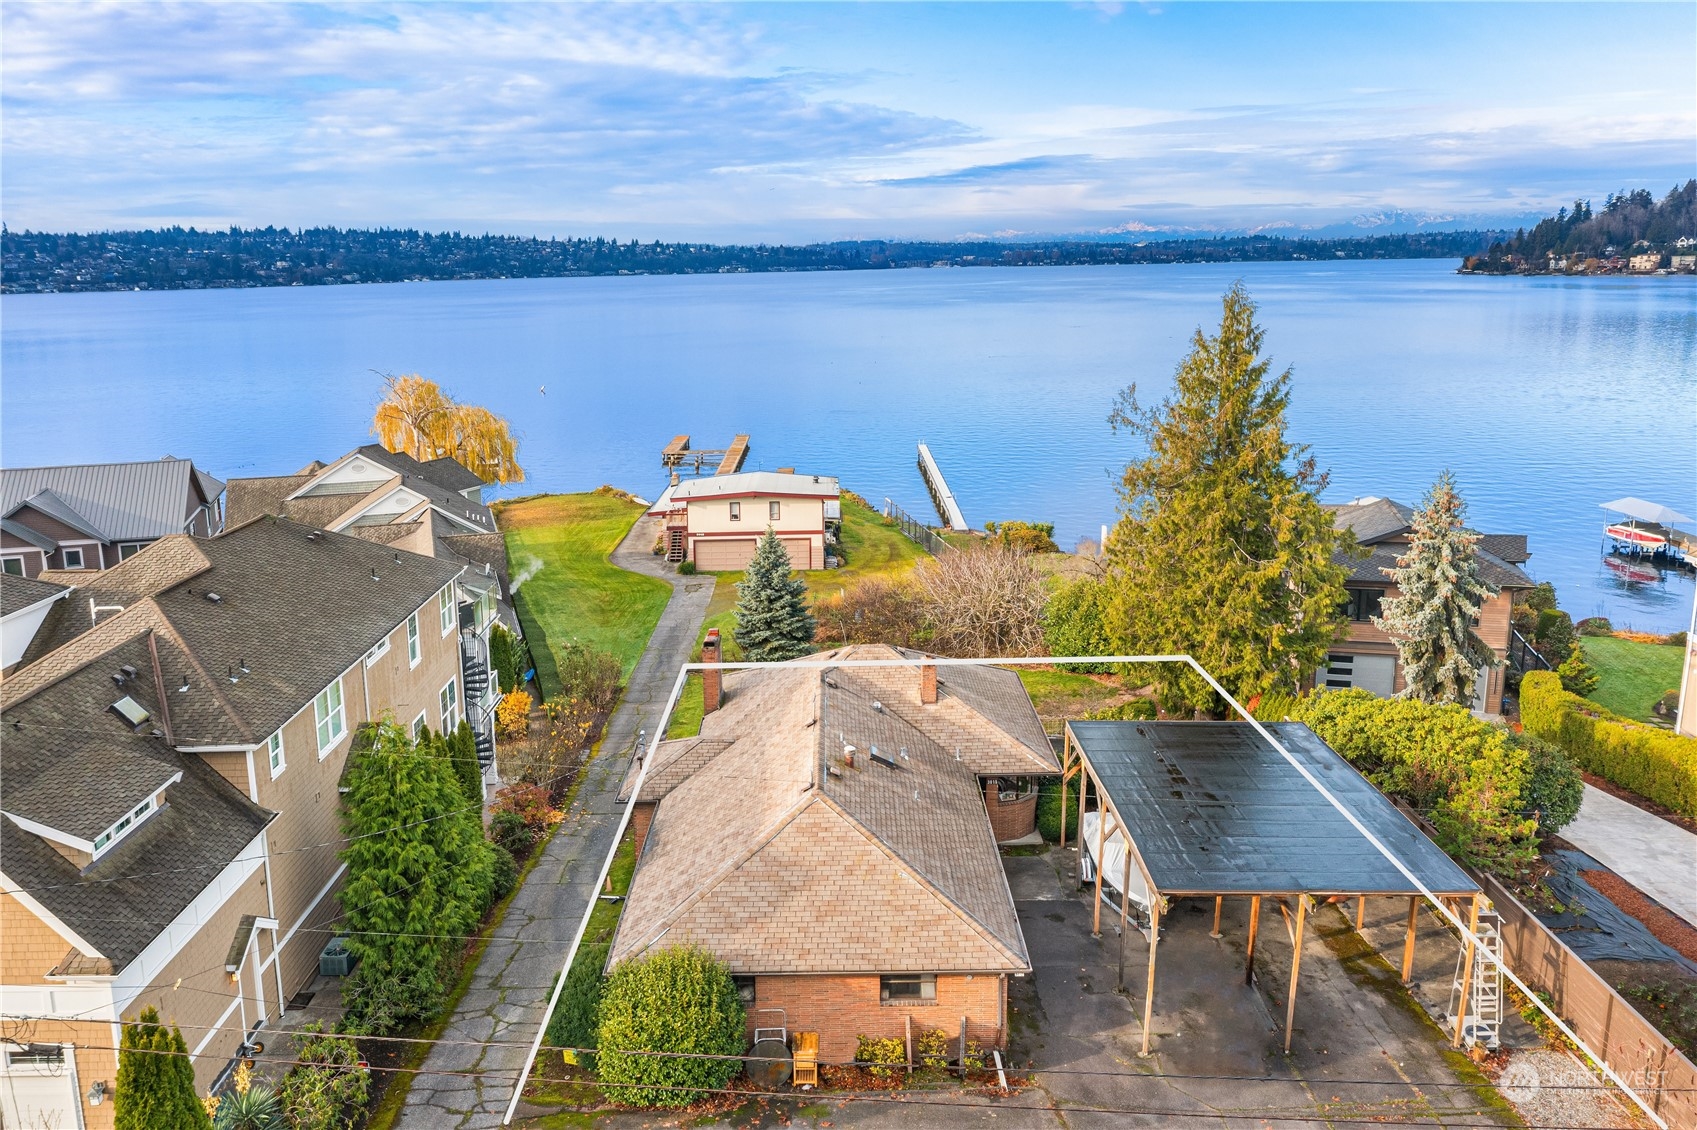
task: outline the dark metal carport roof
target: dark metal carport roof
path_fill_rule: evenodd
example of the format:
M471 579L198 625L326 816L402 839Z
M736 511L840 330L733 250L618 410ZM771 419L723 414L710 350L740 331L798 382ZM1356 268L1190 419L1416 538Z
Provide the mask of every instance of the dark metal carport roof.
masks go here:
M1074 722L1067 727L1114 810L1128 824L1134 849L1160 894L1414 894L1418 891L1275 749L1246 722ZM1435 894L1470 895L1480 888L1384 796L1304 724L1284 723L1268 727L1295 757Z

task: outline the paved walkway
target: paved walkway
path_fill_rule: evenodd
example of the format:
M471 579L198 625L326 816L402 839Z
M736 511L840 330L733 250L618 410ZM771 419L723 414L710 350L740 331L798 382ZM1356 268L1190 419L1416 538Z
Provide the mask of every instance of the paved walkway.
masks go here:
M1558 834L1693 925L1697 925L1697 835L1587 784L1578 817Z
M658 519L641 518L611 557L619 567L659 577L673 585L673 593L610 722L600 755L587 767L570 812L511 904L442 1037L413 1082L399 1124L409 1130L469 1130L499 1126L511 1097L513 1083L542 1022L552 985L587 906L623 811L615 799L641 729L652 735L680 665L690 659L715 585L712 576L679 577L651 552Z

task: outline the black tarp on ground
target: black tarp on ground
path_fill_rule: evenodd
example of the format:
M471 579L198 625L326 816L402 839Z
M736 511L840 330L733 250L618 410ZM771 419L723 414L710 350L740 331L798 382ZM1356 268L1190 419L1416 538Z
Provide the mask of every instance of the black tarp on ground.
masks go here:
M1102 722L1068 722L1068 727L1113 806L1129 824L1136 849L1162 894L1417 893L1417 889L1257 732L1245 722ZM1267 728L1434 893L1471 895L1479 887L1376 789L1303 723L1280 723Z
M1537 912L1537 918L1582 959L1589 961L1609 960L1673 962L1697 974L1697 962L1692 962L1654 937L1642 923L1626 914L1604 895L1579 876L1582 870L1610 870L1577 848L1547 852L1543 858L1553 869L1545 881L1555 899L1570 909L1562 913Z

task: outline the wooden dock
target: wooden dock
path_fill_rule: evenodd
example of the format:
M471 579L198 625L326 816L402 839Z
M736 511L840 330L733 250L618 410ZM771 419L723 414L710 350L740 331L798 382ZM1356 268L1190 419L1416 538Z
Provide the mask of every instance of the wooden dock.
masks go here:
M918 447L918 465L923 479L943 524L955 532L970 532L969 527L933 456L924 442L919 442Z
M750 438L748 434L739 434L734 437L730 447L726 450L716 471L716 475L734 474L740 471L747 457Z

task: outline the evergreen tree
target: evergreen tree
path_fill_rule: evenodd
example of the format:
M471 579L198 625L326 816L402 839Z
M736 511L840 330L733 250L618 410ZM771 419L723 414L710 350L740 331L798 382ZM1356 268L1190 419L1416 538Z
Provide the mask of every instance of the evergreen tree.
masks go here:
M339 898L349 933L349 948L360 960L350 1009L359 1017L382 1018L387 1024L428 1013L439 999L446 965L486 909L493 875L492 847L484 840L480 810L469 804L453 765L435 742L415 744L391 721L361 730L345 779L344 824L350 842L340 855L349 869Z
M805 581L792 575L790 557L770 526L759 542L756 552L745 573L745 579L737 585L739 600L736 610L735 639L746 659L758 662L790 660L809 653L814 649L815 621L807 606Z
M474 733L468 720L463 719L449 741L452 764L467 801L480 806L484 798L482 769L477 757Z
M1152 409L1138 406L1135 384L1123 393L1110 421L1145 441L1148 454L1126 466L1121 487L1121 517L1109 541L1105 632L1119 652L1191 655L1242 700L1274 692L1292 693L1316 669L1344 628L1344 568L1333 559L1343 541L1316 498L1327 482L1305 450L1284 437L1291 371L1271 375L1253 305L1240 283L1224 295L1221 325L1215 337L1196 330L1191 350L1175 373L1172 396ZM1209 685L1192 671L1177 664L1161 664L1134 671L1135 678L1153 683L1166 710L1216 713L1224 706Z
M114 1099L115 1130L205 1130L212 1124L196 1091L193 1069L181 1031L161 1025L156 1008L145 1008L136 1022L123 1025Z
M1409 548L1387 572L1399 590L1399 595L1382 600L1382 614L1372 621L1395 640L1404 671L1405 688L1400 695L1429 703L1472 704L1479 671L1499 661L1473 627L1484 601L1499 591L1479 575L1476 549L1479 535L1465 527L1465 504L1456 490L1452 474L1446 469L1432 486L1413 518Z

